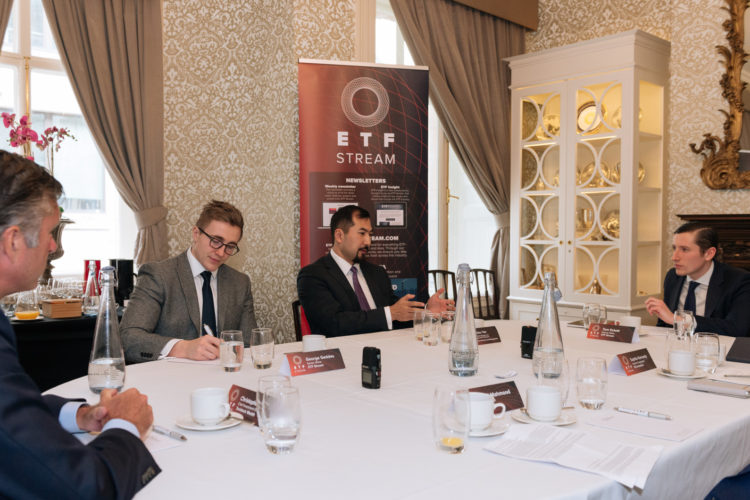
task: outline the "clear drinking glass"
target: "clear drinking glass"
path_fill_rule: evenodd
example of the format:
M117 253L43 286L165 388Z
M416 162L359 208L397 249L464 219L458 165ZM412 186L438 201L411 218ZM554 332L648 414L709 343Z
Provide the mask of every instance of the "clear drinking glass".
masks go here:
M470 398L468 390L445 387L437 387L434 392L433 403L433 438L438 449L452 453L461 453L464 449L469 432L471 419L470 408Z
M441 316L440 337L443 342L448 343L450 342L453 328L454 325L455 311L442 311Z
M695 334L693 345L693 349L696 356L695 363L697 368L702 369L708 373L714 374L719 363L721 349L719 336L716 334L699 332Z
M39 312L36 292L32 290L19 293L16 304L15 313L15 317L20 320L32 320L38 318Z
M425 317L426 311L423 309L415 309L413 317L413 326L415 334L416 340L420 341L422 340L425 326Z
M607 374L606 359L598 357L582 357L577 360L576 384L578 401L584 409L598 409L602 408L606 400L607 382Z
M260 377L258 383L258 389L256 393L256 414L258 421L258 425L262 434L264 428L260 411L265 393L270 390L285 387L291 387L291 382L289 377L279 374L269 375Z
M292 452L299 436L301 416L299 390L294 387L284 386L267 390L263 395L260 411L263 423L263 436L267 449L273 454L287 454Z
M536 378L537 384L555 387L560 390L561 398L561 403L564 407L568 397L570 381L568 361L564 358L554 357L547 357L540 359L536 365L532 365L535 371L534 374Z
M438 345L441 328L441 315L437 313L426 312L424 321L423 342L425 345L432 346Z
M5 315L6 317L10 318L14 316L16 308L17 298L18 298L16 292L5 296L0 299L0 307Z
M582 312L583 316L584 326L587 330L591 324L603 323L606 322L607 314L606 306L600 304L588 303L583 306Z
M244 343L242 330L225 330L221 332L220 337L222 342L220 346L220 356L221 364L225 371L230 372L238 371L241 369L244 355Z
M260 369L270 368L271 366L274 354L274 339L271 328L254 328L251 333L250 351L254 367Z
M692 312L680 309L674 312L673 326L674 332L679 336L687 335L692 337L695 331L697 324Z

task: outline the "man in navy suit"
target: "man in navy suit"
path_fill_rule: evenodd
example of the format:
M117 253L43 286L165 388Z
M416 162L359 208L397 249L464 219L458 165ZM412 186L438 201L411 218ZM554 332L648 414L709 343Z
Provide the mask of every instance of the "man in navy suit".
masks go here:
M645 303L649 313L658 316L658 326L672 325L674 312L679 309L692 310L697 320L696 332L709 332L738 337L750 336L750 273L722 263L715 259L718 251L718 235L714 229L701 223L692 222L681 225L674 233L672 260L675 266L667 274L664 281L664 300L649 298Z
M0 473L0 498L130 498L161 471L142 442L153 421L152 411L144 395L133 388L118 395L114 390L103 390L99 404L94 406L49 395L43 396L19 363L15 335L6 316L0 314L0 453L4 458ZM52 233L60 218L60 212L56 201L62 191L61 185L46 170L21 156L0 150L0 297L18 291L32 289L45 268L48 254L57 248ZM100 431L99 436L84 446L71 432Z
M372 227L369 213L361 207L349 205L339 209L331 218L330 226L333 243L331 251L299 272L297 282L299 299L313 333L322 334L330 337L408 327L416 309L424 308L425 304L413 300L415 295L409 294L399 298L393 294L391 283L384 268L365 261L371 243ZM434 311L445 310L453 306L453 301L439 298L442 288L428 300L427 308Z

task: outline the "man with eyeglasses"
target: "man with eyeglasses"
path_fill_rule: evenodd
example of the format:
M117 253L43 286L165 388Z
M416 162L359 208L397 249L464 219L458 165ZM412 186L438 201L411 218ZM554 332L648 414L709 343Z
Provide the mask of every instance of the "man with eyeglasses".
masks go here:
M250 281L248 276L225 265L226 260L240 251L238 244L242 237L244 222L241 212L229 203L214 200L205 205L192 231L192 245L186 252L160 262L143 264L140 268L136 285L122 319L120 328L127 362L151 361L165 357L177 357L198 360L216 359L219 355L219 333L223 330L241 330L248 346L251 331L256 325Z

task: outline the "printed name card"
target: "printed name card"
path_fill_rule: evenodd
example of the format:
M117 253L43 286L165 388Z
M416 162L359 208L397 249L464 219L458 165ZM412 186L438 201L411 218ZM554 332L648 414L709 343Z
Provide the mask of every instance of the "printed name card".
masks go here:
M623 374L628 376L657 368L647 349L643 348L635 351L619 354L613 358L609 365L609 372L622 375Z
M587 338L607 340L611 341L627 343L633 343L638 342L639 338L637 333L634 327L621 325L607 324L601 324L598 323L590 325L587 334Z
M497 328L493 326L488 327L476 328L477 341L479 345L481 345L501 342L501 340Z
M256 392L233 384L229 392L229 398L230 411L238 413L242 416L243 420L250 422L254 425L258 425L257 418Z
M468 389L471 392L480 392L488 394L494 397L496 403L503 403L506 407L506 411L514 410L524 406L523 401L515 382L512 381L508 382L500 383Z
M285 375L295 376L341 369L345 368L344 362L340 350L337 348L325 350L287 353L281 371Z

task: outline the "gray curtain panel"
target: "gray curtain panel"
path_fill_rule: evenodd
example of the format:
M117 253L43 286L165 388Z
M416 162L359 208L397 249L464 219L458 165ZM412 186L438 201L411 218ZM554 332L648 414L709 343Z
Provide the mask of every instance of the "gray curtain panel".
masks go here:
M126 203L135 213L138 231L135 247L135 260L137 265L168 257L166 217L167 210L163 205L164 170L163 161L163 95L161 21L161 2L152 0L72 0L64 2L42 0L52 32L81 109L116 187Z
M13 0L0 0L0 53L2 50L2 45L9 20L13 4Z
M502 319L508 316L507 297L509 293L509 258L510 104L510 71L503 58L524 53L524 28L515 24L447 0L391 0L391 5L400 29L416 63L429 67L430 97L448 137L472 184L490 212L496 216L499 228L494 236L491 268L495 273L499 290L499 311Z

